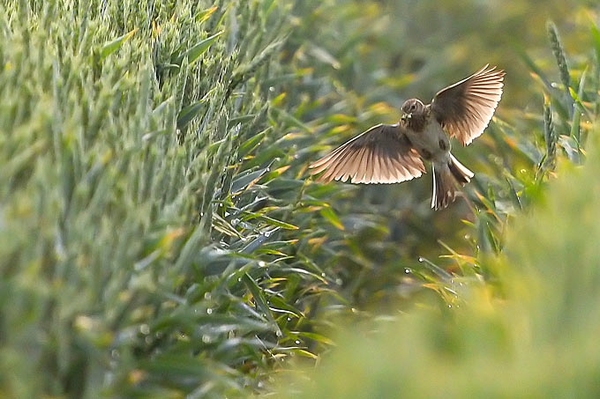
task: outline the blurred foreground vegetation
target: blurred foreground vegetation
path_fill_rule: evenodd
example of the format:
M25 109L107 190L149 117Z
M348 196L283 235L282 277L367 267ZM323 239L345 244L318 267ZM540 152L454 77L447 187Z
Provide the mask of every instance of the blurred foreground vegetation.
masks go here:
M66 0L62 2L3 2L0 10L0 397L132 397L231 397L270 393L330 397L449 396L597 396L600 359L596 341L600 308L597 233L600 157L597 140L600 84L600 11L595 3L580 1L534 1L508 5L499 1L276 1L116 2ZM468 75L487 62L507 70L506 90L495 119L484 135L468 148L455 148L456 156L478 175L466 189L466 200L436 214L429 209L430 176L398 186L319 185L305 177L307 163L373 124L398 119L398 107L406 97L431 98L437 90Z

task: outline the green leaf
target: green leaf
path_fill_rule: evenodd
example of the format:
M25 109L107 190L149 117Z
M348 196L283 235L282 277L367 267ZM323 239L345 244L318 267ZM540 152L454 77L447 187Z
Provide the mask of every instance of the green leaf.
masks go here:
M240 146L238 150L238 154L241 158L246 155L256 148L264 138L269 131L271 131L271 128L268 128L254 135L243 143Z
M594 21L590 21L591 33L592 34L593 44L596 56L596 62L600 64L600 31L598 27L596 25Z
M181 65L182 62L187 56L188 62L190 65L199 59L210 47L223 32L221 31L217 33L202 40L184 52L176 59L175 64Z
M297 230L298 228L297 226L290 224L259 213L244 211L242 220L247 221L258 219L266 223L270 226L274 226L279 228L283 228L289 230Z
M103 45L100 51L100 60L103 60L110 55L116 51L121 48L122 45L134 35L137 29L135 29L119 37L118 38Z
M273 316L269 307L266 299L261 289L256 282L248 273L243 273L242 280L251 293L254 299L254 301L257 307L272 324L273 329L279 334L283 334L282 333Z
M217 6L214 6L207 9L201 11L196 14L194 18L198 24L200 24L204 22L210 18L218 8Z
M306 338L319 343L330 346L334 346L335 342L321 334L308 332L300 332L298 335L299 337Z
M204 105L202 101L197 102L188 106L181 110L178 116L177 121L177 125L178 129L182 129L186 126L197 116Z
M251 185L255 183L266 173L271 169L267 167L251 172L247 173L241 176L236 177L233 181L231 186L231 190L230 190L232 194L236 194L246 189Z
M306 316L299 310L295 308L289 304L285 301L275 296L273 296L270 301L272 311L277 312L289 314L294 316L298 318L305 318Z
M257 236L257 237L242 248L240 252L244 254L250 254L257 250L261 246L267 241L268 241L272 234L276 232L279 228L277 227L271 230L263 232Z
M339 229L340 230L344 230L344 226L340 219L339 219L337 215L331 207L327 206L327 207L322 208L320 212L321 216L322 216L335 227Z
M298 230L298 227L289 223L284 222L265 215L261 215L259 216L260 220L267 222L270 226L274 226L289 230Z

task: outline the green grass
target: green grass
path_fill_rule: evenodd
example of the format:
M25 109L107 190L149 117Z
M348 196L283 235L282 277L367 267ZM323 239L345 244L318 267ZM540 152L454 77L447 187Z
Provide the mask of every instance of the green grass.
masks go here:
M583 395L597 359L594 350L586 351L594 319L577 304L595 303L594 253L583 233L595 234L592 225L577 229L578 214L596 220L592 204L594 156L587 162L586 141L597 131L600 35L590 18L598 10L579 8L576 2L545 2L547 14L530 19L532 31L523 31L521 16L528 10L455 1L442 8L428 1L409 9L397 2L325 1L112 2L67 0L60 2L11 1L0 7L0 397L241 397L272 392L295 367L325 363L333 379L316 383L322 396L338 383L347 390L363 379L339 375L344 366L405 343L390 364L370 358L374 381L396 382L414 380L415 393L424 392L439 357L451 358L458 366L434 369L449 379L461 375L456 394L476 393L470 372L481 369L481 379L491 380L491 368L479 367L488 355L510 377L528 378L527 364L545 376L542 351L556 343L567 352L552 359L570 364L583 355L586 361L567 377L580 378ZM399 103L407 96L429 97L439 88L470 73L488 61L507 69L507 89L494 123L473 146L455 151L478 174L466 191L475 211L460 203L437 214L428 209L429 179L386 187L317 184L305 176L307 163L372 124L395 120ZM339 338L340 325L382 335L381 346L364 347L356 337ZM559 316L574 315L568 329L581 335L581 346L550 338L560 332ZM514 348L518 363L503 354L514 345L521 328L534 340L547 331L538 348ZM551 233L562 208L566 212L559 230L578 255L545 251L562 243ZM564 38L559 16L568 11L580 19ZM437 21L439 29L427 36L414 21ZM416 357L420 362L396 379L398 364ZM552 392L551 377L538 378L541 394ZM560 266L569 261L587 266L567 272ZM303 392L303 378L292 378L292 386ZM473 14L498 18L489 26ZM505 393L503 385L490 383L490 392ZM527 251L534 242L541 250Z
M269 206L269 187L255 184L260 177L267 184L281 173L270 169L274 156L275 127L285 125L272 111L268 65L285 39L285 8L265 3L246 5L200 3L175 5L152 3L103 6L103 2L48 4L31 9L25 2L3 8L2 97L2 246L2 391L18 397L50 395L143 394L234 392L260 384L260 375L277 363L278 356L301 351L279 318L288 317L295 326L303 313L292 304L268 305L266 289L285 284L317 284L322 277L307 269L303 275L281 267L271 277L267 271L280 263L290 245L278 232L298 228L278 219L284 213ZM240 35L237 30L256 30L254 35ZM294 279L277 280L290 273ZM30 384L29 375L40 375ZM259 144L265 151L257 157Z

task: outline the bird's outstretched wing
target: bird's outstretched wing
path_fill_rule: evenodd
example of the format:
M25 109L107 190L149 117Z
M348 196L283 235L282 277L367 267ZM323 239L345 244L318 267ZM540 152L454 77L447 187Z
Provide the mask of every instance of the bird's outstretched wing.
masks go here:
M324 171L319 180L325 182L333 180L348 181L352 183L396 183L413 179L421 176L426 171L421 158L413 147L399 124L389 125L380 124L371 128L358 136L350 140L319 160L310 165L310 174L317 174Z
M502 94L504 71L487 65L469 77L443 89L436 94L430 106L433 114L449 135L455 137L465 146L469 144L476 138L482 134L492 117Z

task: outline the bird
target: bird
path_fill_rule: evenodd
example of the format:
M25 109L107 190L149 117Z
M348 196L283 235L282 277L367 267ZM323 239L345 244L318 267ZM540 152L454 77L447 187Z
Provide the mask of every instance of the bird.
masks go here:
M474 173L456 159L451 152L450 138L454 138L465 147L483 133L492 118L503 93L505 71L487 64L472 75L437 92L429 104L425 104L417 98L408 99L401 106L402 116L396 124L378 124L346 142L318 160L309 165L309 175L323 173L317 180L325 183L334 180L359 184L381 184L398 183L421 177L426 171L423 160L431 162L433 179L432 209L437 210L445 208L455 200L462 187L474 177Z

